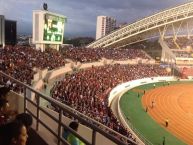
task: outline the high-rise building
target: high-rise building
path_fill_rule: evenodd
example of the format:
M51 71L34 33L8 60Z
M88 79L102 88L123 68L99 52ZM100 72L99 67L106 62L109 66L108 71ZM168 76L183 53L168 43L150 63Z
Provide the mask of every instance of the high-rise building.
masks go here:
M3 15L0 15L0 47L4 46L5 44L5 19Z
M98 39L108 34L113 31L116 27L116 20L114 18L106 16L99 16L97 17L96 32L96 39Z
M8 45L15 45L17 42L17 22L14 20L5 20L5 44Z
M7 45L15 45L17 42L17 37L16 39L17 33L17 22L13 20L9 20L5 19L5 16L1 15L0 16L0 47Z

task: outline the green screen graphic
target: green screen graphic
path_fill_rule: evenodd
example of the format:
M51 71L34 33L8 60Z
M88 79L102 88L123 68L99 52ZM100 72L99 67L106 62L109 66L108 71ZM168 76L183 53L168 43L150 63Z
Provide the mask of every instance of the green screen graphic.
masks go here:
M45 41L56 42L61 42L62 40L64 29L64 25L65 19L61 17L56 16L48 14L45 14L44 32L43 40Z

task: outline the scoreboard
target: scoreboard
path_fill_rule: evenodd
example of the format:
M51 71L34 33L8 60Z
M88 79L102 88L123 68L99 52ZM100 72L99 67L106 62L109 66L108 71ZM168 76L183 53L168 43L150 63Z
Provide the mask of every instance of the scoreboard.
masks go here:
M42 10L34 10L33 13L33 28L32 39L32 43L36 45L36 48L40 48L38 47L45 49L46 46L52 45L52 47L56 46L57 44L57 49L59 45L63 44L64 30L67 18L65 16L48 11Z

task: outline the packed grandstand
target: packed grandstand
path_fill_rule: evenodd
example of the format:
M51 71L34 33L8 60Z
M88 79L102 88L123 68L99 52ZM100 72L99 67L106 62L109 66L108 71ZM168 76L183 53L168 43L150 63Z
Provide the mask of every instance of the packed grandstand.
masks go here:
M56 82L51 90L51 97L69 106L90 117L112 129L136 141L131 132L120 123L118 119L114 116L112 111L108 104L108 93L116 86L121 83L133 80L150 77L165 76L171 75L171 72L168 72L166 68L159 65L161 64L152 63L152 58L143 49L149 46L144 45L150 43L144 42L136 45L135 47L140 45L144 46L139 49L133 49L132 47L116 49L109 49L99 48L95 49L83 48L69 48L60 52L52 49L48 49L44 52L39 51L29 47L15 46L7 46L0 50L1 70L7 74L29 85L33 85L33 75L39 71L37 70L45 69L52 70L64 66L70 61L75 63L80 62L86 64L92 62L93 63L105 58L102 66L93 66L87 69L72 69L72 73L66 74L64 78ZM22 90L20 87L9 80L1 80L1 84L5 84L11 87L15 91L22 94ZM131 64L121 64L122 60L130 60ZM105 64L105 60L112 60L110 64ZM58 110L53 105L51 109ZM155 39L152 43L154 43Z
M161 68L158 64L122 64L116 63L114 64L107 64L103 66L97 67L94 66L88 69L84 70L75 70L72 74L68 74L63 80L57 82L56 81L51 93L53 98L66 104L72 107L86 115L96 120L122 134L131 138L135 140L130 132L128 132L126 128L123 127L113 114L111 110L108 106L108 94L111 90L114 87L120 83L142 78L154 76L162 76L169 75L165 68ZM55 69L62 66L65 66L65 63L68 63L66 59L71 59L71 56L76 56L73 61L80 61L86 63L91 62L98 61L102 58L117 60L124 59L130 59L130 58L134 60L139 58L145 60L150 58L144 51L139 49L134 51L130 48L126 49L111 49L113 50L96 49L94 54L92 49L84 48L69 48L64 53L60 53L53 49L49 49L43 52L33 49L29 47L14 46L6 46L5 48L0 50L1 62L1 70L7 74L17 79L30 85L32 85L33 76L39 69L43 69L47 68L49 70ZM1 80L1 84L5 83L10 86L13 90L18 92L22 92L21 88L9 80ZM93 53L93 57L89 57L91 53ZM82 61L79 59L82 58Z
M0 55L1 63L0 67L3 72L29 85L33 85L33 75L39 71L37 70L46 69L51 70L63 67L68 63L74 63L81 62L82 64L93 63L103 59L103 66L93 66L87 69L72 68L72 73L66 74L64 78L56 82L51 90L51 97L69 106L90 117L112 129L136 141L131 132L120 123L118 119L114 116L112 111L108 104L108 93L116 86L121 83L143 78L172 75L167 69L154 61L152 62L152 57L146 53L145 49L153 44L158 45L158 44L154 42L159 40L152 40L150 41L145 41L125 48L109 49L99 48L95 49L85 48L75 48L71 47L64 50L63 49L59 52L53 49L48 49L44 52L29 47L17 46L6 46L2 49L0 49ZM15 91L22 94L22 88L9 80L1 80L1 84L9 86ZM187 45L190 40L185 36L177 38L182 41L178 44L183 48L179 50L186 50L186 48L191 46ZM167 38L166 41L168 45L173 50L178 48L174 48L174 40L171 38ZM125 61L130 60L130 64L120 64L123 60ZM109 63L105 63L105 60L114 60ZM51 109L58 110L53 105ZM138 45L140 49L132 49L137 47ZM193 51L189 50L190 54ZM176 47L177 42L175 42Z

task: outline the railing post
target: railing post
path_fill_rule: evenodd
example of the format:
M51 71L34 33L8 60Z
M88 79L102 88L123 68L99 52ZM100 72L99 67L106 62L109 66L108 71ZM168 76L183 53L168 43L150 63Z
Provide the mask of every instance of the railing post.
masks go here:
M37 132L39 129L39 118L40 120L39 116L39 112L40 102L40 98L38 94L36 97L36 102L37 100L36 104L37 102L37 114L36 127Z
M92 132L92 145L95 145L96 143L96 131L94 129Z
M26 90L27 88L24 86L23 90L24 88L24 111L26 114L26 110L27 106L26 104L27 98L26 100L27 95Z
M61 128L62 130L61 125L62 120L63 110L61 108L59 111L59 117L58 130L58 141L57 145L60 145L60 141L61 133Z

